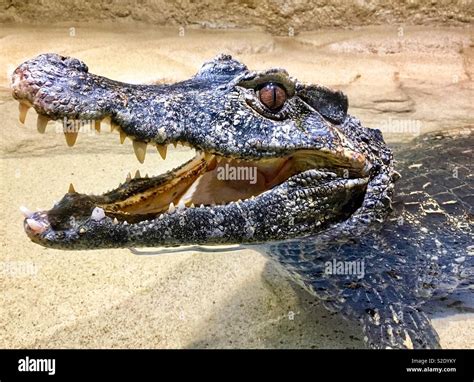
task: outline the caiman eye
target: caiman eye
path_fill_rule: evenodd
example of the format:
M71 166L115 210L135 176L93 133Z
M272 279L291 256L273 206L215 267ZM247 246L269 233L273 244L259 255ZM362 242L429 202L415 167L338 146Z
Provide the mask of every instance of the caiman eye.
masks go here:
M259 99L269 110L275 111L281 108L287 99L287 94L283 87L277 84L273 83L267 83L260 88L258 92Z

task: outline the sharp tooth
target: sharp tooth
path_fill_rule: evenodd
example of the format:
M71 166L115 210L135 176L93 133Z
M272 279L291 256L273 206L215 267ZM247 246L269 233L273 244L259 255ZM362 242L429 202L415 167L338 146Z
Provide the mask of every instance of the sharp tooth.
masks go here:
M76 192L72 183L70 183L68 191L68 193L76 193Z
M167 146L165 145L156 145L158 151L163 160L167 159L166 158L167 152Z
M28 209L28 208L24 206L20 206L20 208L19 208L21 212L25 218L30 218L33 214L33 212Z
M238 199L237 203L241 203L243 201L240 199Z
M164 218L164 214L160 214L158 218L159 219L163 219Z
M205 207L204 204L200 204L200 208L204 208Z
M116 225L119 223L117 218L115 217L113 221L113 224Z
M190 208L195 208L195 207L194 203L191 203Z
M183 200L180 200L177 206L178 209L183 209L185 208L185 204Z
M39 233L43 232L46 228L42 223L37 221L33 219L27 219L26 221L28 225L31 229L37 233Z
M213 154L205 152L204 155L204 159L208 162L209 162L216 156Z
M127 134L125 133L121 130L120 131L120 141L122 145L127 137Z
M99 207L95 207L92 212L91 215L91 219L95 221L99 221L105 218L105 213L103 209Z
M125 221L123 223L124 227L126 225L128 225L128 223L129 222Z
M42 134L46 132L45 131L49 118L43 115L41 115L39 114L37 118L37 131Z
M69 132L65 131L64 133L66 140L68 146L70 147L74 146L77 139L78 133L77 131L73 132Z
M129 182L132 178L131 177L131 173L129 172L126 177L126 182Z
M134 140L133 142L133 146L135 154L137 158L140 163L143 163L145 158L147 146L147 143Z
M172 213L175 212L176 209L173 202L171 202L168 209L168 213Z
M139 170L136 170L135 177L136 179L140 179L141 177L141 175Z
M20 103L19 106L19 119L22 124L26 123L25 122L26 116L28 111L30 107L27 105L23 103Z
M100 133L101 127L101 121L99 120L95 120L94 125L96 131Z

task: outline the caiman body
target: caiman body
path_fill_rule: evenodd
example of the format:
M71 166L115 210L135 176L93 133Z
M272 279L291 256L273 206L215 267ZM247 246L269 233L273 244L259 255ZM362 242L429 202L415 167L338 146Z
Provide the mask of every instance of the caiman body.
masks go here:
M97 130L105 118L123 139L131 138L138 160L143 162L148 145L156 146L161 156L166 157L166 145L181 143L196 149L195 158L169 173L149 178L129 178L116 189L101 195L78 194L73 188L49 211L30 212L25 210L25 230L32 241L45 246L62 249L86 249L197 244L243 244L262 251L281 264L291 277L311 293L323 300L326 306L363 323L366 341L370 347L418 348L439 346L437 335L419 306L425 299L463 287L470 287L474 259L468 248L471 242L472 196L472 134L467 130L420 137L413 149L399 151L397 169L404 177L395 185L400 173L395 171L392 152L385 143L380 131L363 127L359 120L347 114L348 102L344 94L320 86L303 84L292 78L282 69L254 72L229 56L222 55L207 63L190 80L168 85L129 85L91 74L83 61L46 53L24 63L15 70L12 81L13 95L20 103L20 120L24 120L27 109L33 107L38 113L38 130L43 132L48 120L94 120ZM363 275L350 272L328 272L328 266L338 262L363 265ZM256 176L252 181L219 176L230 168L253 170ZM64 126L67 143L72 146L79 133Z

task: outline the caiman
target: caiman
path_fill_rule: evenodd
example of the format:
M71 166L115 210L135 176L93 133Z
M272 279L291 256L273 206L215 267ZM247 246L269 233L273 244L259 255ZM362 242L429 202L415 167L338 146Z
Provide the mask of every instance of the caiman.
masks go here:
M155 146L162 157L166 158L168 144L183 144L197 151L194 158L172 171L153 177L130 177L118 187L101 195L87 195L76 192L73 188L49 210L32 212L24 208L24 228L31 241L47 247L68 250L115 248L237 244L261 251L277 262L288 275L331 310L362 324L366 345L373 348L436 348L440 346L438 336L421 307L425 301L442 297L458 288L472 289L474 255L471 232L472 226L473 193L472 128L460 129L420 136L410 146L397 150L396 161L380 130L363 127L358 119L348 114L348 99L342 92L300 82L281 69L253 71L226 54L205 63L193 78L173 84L135 85L115 81L89 73L87 65L80 60L53 54L43 54L22 64L14 71L12 79L13 97L19 101L20 122L32 106L38 114L37 128L43 133L49 120L92 120L98 130L102 120L107 120L123 139L130 138L138 161L143 162L148 145ZM244 170L255 175L252 180L218 176L229 169ZM64 127L67 144L73 146L79 131Z

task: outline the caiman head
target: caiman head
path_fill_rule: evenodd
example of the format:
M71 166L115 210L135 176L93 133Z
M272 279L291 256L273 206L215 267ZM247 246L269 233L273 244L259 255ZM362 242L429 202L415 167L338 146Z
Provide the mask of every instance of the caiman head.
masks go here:
M13 97L20 102L20 120L24 121L27 110L32 106L38 114L38 130L43 132L48 120L94 120L96 128L100 129L100 121L108 118L123 140L130 137L138 160L143 162L148 145L155 145L161 157L166 158L168 144L184 144L196 150L195 157L175 170L153 177L128 179L117 188L102 195L88 195L75 192L73 188L48 211L31 212L25 209L24 229L32 241L48 247L78 249L143 246L170 246L192 244L255 243L330 234L335 237L349 233L357 235L361 228L384 220L390 208L394 177L391 151L386 147L380 131L362 127L359 121L347 114L348 103L345 95L320 86L303 84L289 76L285 70L252 71L226 54L204 64L197 74L189 80L168 85L133 85L115 81L89 73L86 65L79 60L54 54L43 54L22 64L15 70L12 80ZM64 124L67 145L74 145L78 132Z

